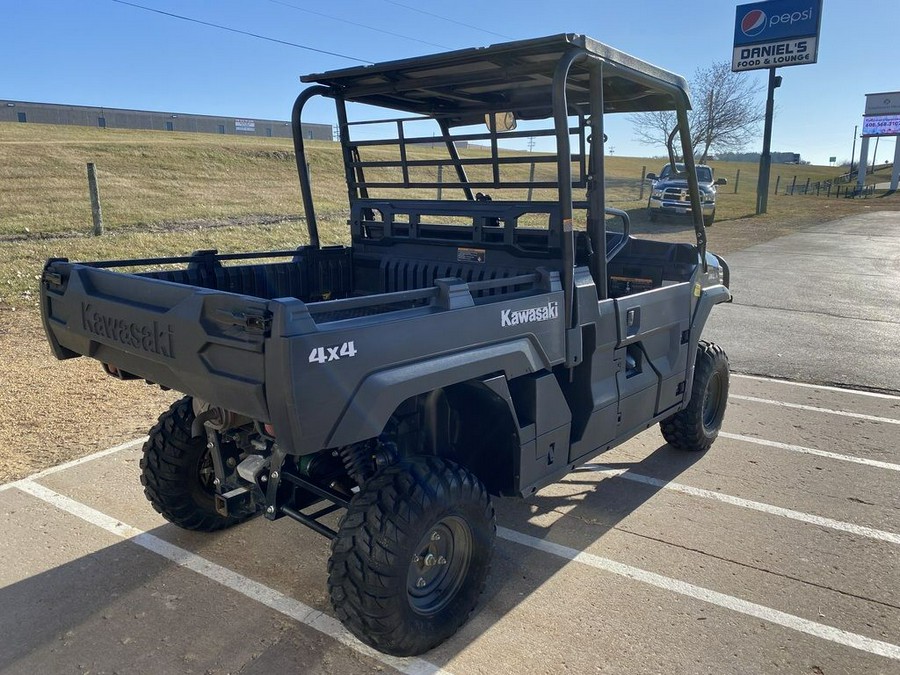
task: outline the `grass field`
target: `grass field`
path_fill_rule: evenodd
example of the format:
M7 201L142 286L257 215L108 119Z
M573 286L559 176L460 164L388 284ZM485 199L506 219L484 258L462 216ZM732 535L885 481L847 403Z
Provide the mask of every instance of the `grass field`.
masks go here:
M44 260L49 256L89 259L187 253L200 247L226 251L294 247L306 241L292 147L288 139L155 132L9 123L0 124L0 307L34 306L37 277ZM711 248L727 233L740 243L743 231L789 222L797 226L870 208L898 208L898 197L853 200L774 195L776 180L783 186L796 178L798 185L836 177L840 170L832 167L773 165L768 215L755 218L757 167L754 163L712 163L717 175L730 181L720 192L716 224L710 231ZM308 142L309 159L323 243L340 243L346 240L347 201L339 146L329 142ZM645 200L639 199L641 170L659 171L663 160L614 156L606 159L609 204L628 210L638 230L646 224ZM89 237L92 223L84 165L91 160L97 166L106 235ZM676 223L664 227L663 236L689 235L688 228ZM410 158L444 156L435 149L411 149ZM538 164L537 179L555 179L554 168ZM395 158L389 150L375 150L364 159ZM487 148L468 148L464 156L487 156ZM528 169L524 166L509 170L523 180ZM553 191L537 192L534 199L553 198ZM419 190L416 196L434 197L434 190ZM445 198L453 198L452 190L445 190Z

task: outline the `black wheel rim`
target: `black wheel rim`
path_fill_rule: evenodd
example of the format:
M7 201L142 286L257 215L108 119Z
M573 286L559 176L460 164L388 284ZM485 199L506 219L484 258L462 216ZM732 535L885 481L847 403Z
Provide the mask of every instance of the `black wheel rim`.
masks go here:
M438 613L452 601L463 584L471 562L473 550L473 537L469 525L459 516L446 516L430 527L418 543L409 566L407 578L407 589L410 606L418 614L428 616Z
M213 495L216 491L214 482L215 478L215 471L211 452L205 448L198 460L197 472L198 484L202 493L209 496Z
M708 430L712 430L716 428L719 422L725 389L720 375L717 371L710 378L706 389L703 406L703 425Z

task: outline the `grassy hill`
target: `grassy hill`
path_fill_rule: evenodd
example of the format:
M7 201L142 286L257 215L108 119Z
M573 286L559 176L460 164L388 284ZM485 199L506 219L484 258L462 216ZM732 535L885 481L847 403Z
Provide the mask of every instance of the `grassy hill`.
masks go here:
M306 240L292 145L287 139L123 130L0 122L0 303L32 304L36 277L46 256L65 256L78 259L185 253L198 248L217 248L224 251L298 246ZM755 213L756 164L711 162L718 176L730 181L720 192L717 221L709 237L712 243L729 231L784 222L804 223L866 208L860 201L771 195L768 216L744 221ZM339 145L322 141L309 143L308 150L323 243L339 243L346 240L347 203ZM606 159L609 203L630 211L637 229L646 224L644 210L647 194L639 200L641 170L659 171L664 160L613 156ZM87 161L97 165L106 236L90 238L91 218L85 170ZM836 177L839 170L831 167L774 165L772 171L772 191L779 175L782 187L796 175L798 184ZM410 150L410 158L445 156L438 151L423 147ZM690 236L683 224L669 224L665 235ZM553 165L538 165L537 178L555 179ZM387 149L370 149L369 158L392 158L397 154ZM463 156L487 156L487 148L468 148ZM503 169L526 179L528 168ZM553 198L553 191L535 192L534 199ZM417 196L434 197L434 190L422 190ZM881 207L897 200L896 196L873 205Z

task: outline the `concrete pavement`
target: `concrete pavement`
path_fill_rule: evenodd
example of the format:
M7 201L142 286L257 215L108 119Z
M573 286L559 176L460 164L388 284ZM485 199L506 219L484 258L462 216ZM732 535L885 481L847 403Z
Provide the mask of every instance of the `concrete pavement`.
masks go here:
M475 615L457 636L419 660L393 660L373 654L339 631L325 594L328 541L286 520L271 523L258 519L213 536L184 532L162 521L143 499L138 479L139 447L135 446L0 491L2 549L0 555L0 668L5 672L362 672L379 669L419 672L441 669L456 673L654 672L898 672L900 663L900 498L894 488L900 467L897 439L900 400L735 376L723 438L703 457L670 450L654 428L526 501L497 500L500 535L487 592ZM848 420L859 430L853 444L844 441ZM817 455L790 448L817 450L831 455Z

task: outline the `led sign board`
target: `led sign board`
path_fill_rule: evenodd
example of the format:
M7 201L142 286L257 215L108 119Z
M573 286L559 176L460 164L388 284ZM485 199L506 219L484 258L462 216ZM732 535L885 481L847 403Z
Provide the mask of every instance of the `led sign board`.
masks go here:
M867 116L863 118L863 123L862 136L887 136L900 135L900 114L894 114L892 115L877 115Z

